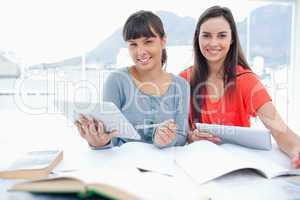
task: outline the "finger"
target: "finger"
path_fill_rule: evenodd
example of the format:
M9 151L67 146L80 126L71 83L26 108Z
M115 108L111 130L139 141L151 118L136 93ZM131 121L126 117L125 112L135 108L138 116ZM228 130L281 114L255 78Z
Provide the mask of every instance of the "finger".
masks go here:
M172 132L175 132L176 130L176 124L174 122L170 122L164 125L164 127L165 127Z
M165 138L162 136L166 133L162 132L162 130L160 129L156 132L155 139L156 143L160 144L161 145L165 145L167 142Z
M162 133L160 133L160 136L161 138L164 142L164 144L168 144L173 141L173 140L176 136L176 133L175 132L170 130L167 128L162 128L161 131L162 129Z
M79 122L84 123L88 121L87 117L82 114L79 114L79 120L78 118Z
M119 131L118 130L114 130L108 134L112 137L114 137L120 135Z
M212 137L214 138L210 138L206 139L216 144L222 143L221 142L222 140L221 139L217 137Z
M203 132L197 131L193 133L198 137L205 137L210 138L215 137L213 135L207 132Z
M76 128L77 126L78 132L79 132L81 137L83 138L87 137L86 136L85 132L81 126L82 125L78 122L76 123L75 124Z
M292 166L295 168L300 168L300 157L298 156L296 156L292 158Z
M221 138L220 138L216 136L214 136L210 134L195 134L194 137L195 139L200 140L208 140L214 143L220 143L222 141Z
M90 133L94 135L99 135L99 133L97 131L96 126L93 119L91 120L93 121L89 121L89 125L88 128Z
M93 123L95 126L96 131L99 132L99 129L98 122L94 117L93 119Z
M164 125L162 126L167 125L171 123L175 123L174 119L170 119L166 120L160 124Z
M157 134L163 135L168 134L169 130L167 127L162 126L158 128L158 133Z
M97 124L98 128L98 132L101 133L105 133L105 127L103 122L102 121L98 121Z
M167 134L165 134L168 138L168 140L171 140L175 138L176 136L176 127L175 129L173 125L173 127L167 126L169 127L164 127L165 129L164 130L166 131L163 131ZM176 126L175 123L174 125Z
M80 122L81 127L80 125L80 127L84 130L85 134L89 133L88 122L87 121L85 122Z

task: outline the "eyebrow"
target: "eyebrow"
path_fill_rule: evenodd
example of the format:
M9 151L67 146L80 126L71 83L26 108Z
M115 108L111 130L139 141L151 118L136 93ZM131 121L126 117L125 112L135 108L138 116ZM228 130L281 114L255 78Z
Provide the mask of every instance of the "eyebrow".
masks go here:
M145 36L139 37L144 39L142 40L147 40L156 38L156 36L154 37L145 37L143 37ZM130 39L126 42L135 42L135 39ZM139 38L135 38L138 39L139 39Z
M229 31L223 31L215 33L213 33L204 31L200 33L211 34L216 34L225 33L229 33Z

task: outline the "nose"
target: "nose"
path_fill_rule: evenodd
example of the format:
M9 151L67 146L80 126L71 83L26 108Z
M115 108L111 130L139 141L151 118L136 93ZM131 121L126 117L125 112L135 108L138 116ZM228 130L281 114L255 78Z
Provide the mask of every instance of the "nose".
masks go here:
M146 54L146 50L144 46L140 45L139 47L138 45L137 52L138 56L142 56L142 55Z
M218 46L218 39L216 37L212 37L209 44L211 45L209 46L215 47L213 46Z

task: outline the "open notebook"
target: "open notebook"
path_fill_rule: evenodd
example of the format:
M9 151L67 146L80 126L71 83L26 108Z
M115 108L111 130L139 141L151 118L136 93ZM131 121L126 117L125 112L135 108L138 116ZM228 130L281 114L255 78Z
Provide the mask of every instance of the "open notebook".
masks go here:
M228 144L219 145L206 141L198 141L182 148L178 148L176 152L176 163L183 169L186 174L199 183L203 183L232 172L243 169L252 169L267 178L272 178L284 175L300 175L300 170L292 169L290 159L277 148L273 148L271 151L266 151L251 149L236 145Z
M100 162L107 163L109 162L113 165L120 166L129 165L129 166L160 173L166 175L175 176L178 168L182 169L187 175L194 179L199 183L203 183L231 172L243 169L254 169L260 174L267 178L271 178L283 175L295 175L300 174L299 170L292 169L290 159L278 149L275 147L269 151L250 149L238 145L228 144L219 145L206 141L199 141L188 145L161 149L156 148L154 145L140 142L129 142L122 145L122 146L98 151L99 155L96 157L102 161Z
M198 183L201 184L219 177L234 171L245 169L253 169L264 177L271 178L283 175L300 175L300 170L292 169L290 161L288 157L275 147L271 151L256 150L243 147L237 145L229 144L217 145L208 141L199 141L188 145L177 147L172 147L163 149L159 149L150 144L138 142L128 142L119 147L97 151L97 158L99 162L112 164L112 166L133 167L160 173L171 177L176 175L176 170L181 170L187 175Z

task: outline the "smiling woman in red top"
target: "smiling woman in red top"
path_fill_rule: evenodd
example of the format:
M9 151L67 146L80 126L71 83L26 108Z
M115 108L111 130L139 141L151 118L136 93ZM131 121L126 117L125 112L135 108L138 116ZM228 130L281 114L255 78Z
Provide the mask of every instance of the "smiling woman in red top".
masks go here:
M195 128L194 123L200 122L205 123L250 127L250 116L254 117L258 116L269 130L281 149L291 158L293 167L300 168L300 139L283 121L276 110L266 90L257 77L251 70L242 52L234 19L230 10L223 7L215 6L206 10L200 17L197 24L193 42L194 52L194 65L179 74L190 83L191 89L191 97L189 119L192 130L189 134L188 138L189 142L206 139L216 143L220 142L220 138L211 135L206 133L201 133Z

